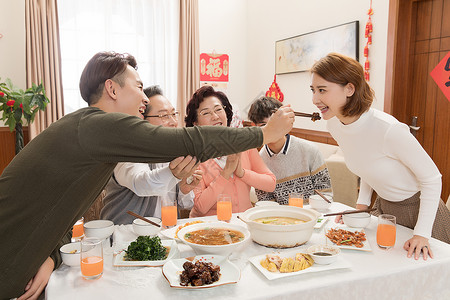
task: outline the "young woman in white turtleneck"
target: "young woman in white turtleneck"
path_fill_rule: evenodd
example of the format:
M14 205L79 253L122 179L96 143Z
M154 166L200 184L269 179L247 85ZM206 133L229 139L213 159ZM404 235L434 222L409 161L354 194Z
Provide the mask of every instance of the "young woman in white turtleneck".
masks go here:
M395 203L409 198L420 192L420 206L413 237L405 242L404 247L409 258L414 254L415 259L419 259L419 254L423 252L423 258L434 257L429 242L439 203L442 185L441 174L432 160L415 138L410 134L408 126L398 121L392 116L380 111L370 108L373 98L373 91L365 80L362 66L355 60L336 53L330 53L315 64L311 70L311 89L313 93L313 103L320 109L322 116L327 122L327 128L344 153L346 163L350 170L361 178L361 186L356 208L363 209L369 208L373 189L381 198ZM340 216L335 220L340 222Z

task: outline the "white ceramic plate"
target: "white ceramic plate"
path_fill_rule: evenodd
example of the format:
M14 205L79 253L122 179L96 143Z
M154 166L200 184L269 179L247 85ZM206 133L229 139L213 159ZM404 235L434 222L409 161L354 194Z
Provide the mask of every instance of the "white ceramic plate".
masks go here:
M318 272L337 269L351 268L351 264L344 259L340 255L335 262L327 265L314 264L310 267L306 269L300 271L288 273L271 272L261 266L260 261L266 258L266 254L260 255L249 258L249 260L268 280L272 280L287 277L294 276L302 274ZM281 252L274 252L270 254L279 255L281 258L294 257L296 253L306 253L306 249L303 250L299 249L295 251Z
M338 245L334 244L327 236L326 239L327 243L334 245L341 249L346 249L364 251L368 251L368 252L372 251L370 244L367 238L367 233L366 236L366 241L363 242L363 247L359 248L353 245L350 246L346 245ZM351 228L345 225L340 224L336 224L331 227L328 227L324 229L324 234L326 234L327 233L329 229L333 228L334 229L342 229L353 232L357 231L361 231L365 232L363 228Z
M124 250L117 254L114 259L113 264L114 267L156 267L161 266L171 259L178 257L178 247L176 241L170 240L162 240L162 245L166 247L170 247L170 251L167 258L165 260L149 261L128 261L124 259L126 253Z
M318 229L322 228L325 223L327 223L328 219L328 217L324 217L322 213L322 216L318 218L317 222L314 227L316 229Z
M169 283L171 287L177 288L188 289L201 289L214 287L229 284L237 283L240 279L240 270L237 266L230 262L227 258L223 256L211 255L201 255L193 257L192 263L199 260L206 262L210 262L216 265L220 265L220 276L219 280L213 283L208 285L198 286L180 286L180 275L183 270L183 264L189 259L185 258L179 259L175 259L171 260L164 264L162 271L164 276Z
M178 240L176 241L181 241L180 239L176 238L175 239L175 234L178 228L182 227L185 224L180 224L180 225L173 227L169 229L161 230L160 233L164 236L168 238ZM203 223L204 223L204 221L200 222ZM193 223L196 224L198 223ZM192 223L191 225L193 225Z

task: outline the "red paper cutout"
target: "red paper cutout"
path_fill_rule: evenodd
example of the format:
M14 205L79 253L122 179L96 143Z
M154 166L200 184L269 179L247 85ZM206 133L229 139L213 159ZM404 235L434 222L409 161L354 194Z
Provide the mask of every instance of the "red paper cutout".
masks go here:
M442 91L448 100L450 101L450 52L447 53L447 54L432 71L430 74L439 87Z

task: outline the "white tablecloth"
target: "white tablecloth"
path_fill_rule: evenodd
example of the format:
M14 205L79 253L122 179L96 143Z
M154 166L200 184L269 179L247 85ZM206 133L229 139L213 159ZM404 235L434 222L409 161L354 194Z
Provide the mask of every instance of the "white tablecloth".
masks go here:
M82 279L80 269L63 265L53 273L46 289L46 299L184 299L264 299L426 299L450 299L450 245L431 238L430 242L435 258L424 261L421 257L418 261L406 257L406 251L402 249L404 242L412 236L412 230L398 225L395 247L387 251L378 248L376 242L377 219L373 217L365 232L373 252L365 252L353 250L342 250L341 256L352 264L352 268L305 274L269 281L248 261L249 257L272 252L273 248L267 248L251 242L239 253L233 253L229 259L241 269L241 278L239 283L198 290L191 290L171 288L162 274L161 267L119 268L112 266L114 248L105 248L105 263L103 277L92 282ZM305 245L285 250L305 249L311 245L325 243L324 228L331 226L335 218L331 216L329 221L320 229L315 229L311 238ZM116 226L116 249L120 248L120 244L136 238L130 225ZM180 257L196 255L189 246L179 243ZM337 212L349 208L341 203L334 203L328 212ZM233 215L232 223L245 224ZM215 216L198 219L216 220ZM179 220L179 224L189 220Z

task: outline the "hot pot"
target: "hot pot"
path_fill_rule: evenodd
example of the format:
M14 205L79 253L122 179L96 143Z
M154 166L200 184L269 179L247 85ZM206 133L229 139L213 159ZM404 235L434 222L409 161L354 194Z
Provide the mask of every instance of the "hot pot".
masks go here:
M307 242L311 237L315 225L321 214L313 210L290 206L280 205L278 206L268 206L256 207L249 209L240 215L239 218L246 223L249 231L254 242L266 246L276 248L287 248L299 246ZM305 223L289 225L276 225L259 223L252 220L264 217L289 217L303 220Z

